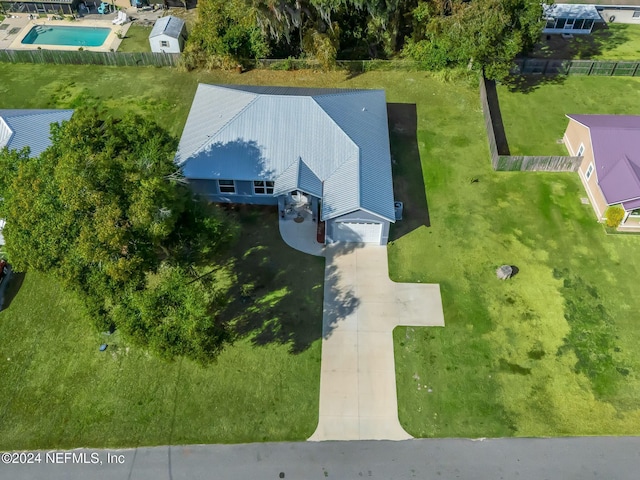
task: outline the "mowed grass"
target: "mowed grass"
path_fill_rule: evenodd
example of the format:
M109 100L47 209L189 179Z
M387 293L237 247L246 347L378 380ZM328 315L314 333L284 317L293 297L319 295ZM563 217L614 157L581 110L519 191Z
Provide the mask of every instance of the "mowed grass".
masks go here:
M226 347L215 363L205 368L188 361L164 362L151 357L144 351L127 344L116 332L112 337L94 331L79 300L49 276L31 272L27 273L15 299L0 316L0 450L88 447L120 447L144 445L304 440L312 434L317 425L322 317L323 260L294 251L285 245L279 237L277 212L272 209L231 212L232 217L242 225L242 234L237 244L214 264L200 267L206 272L215 267L218 287L224 291L231 304L221 313L232 325L237 340ZM237 287L251 283L254 287L249 296L241 299ZM105 352L98 351L101 343L110 345Z
M444 328L397 327L394 332L400 421L413 436L464 437L637 434L640 430L640 370L638 314L640 299L633 293L640 271L640 239L605 235L590 207L579 202L586 195L576 174L567 173L500 173L492 171L477 90L452 84L445 88L422 79L421 91L413 94L418 106L418 130L421 164L411 163L401 169L404 182L425 185L431 223L397 235L389 247L391 276L395 281L440 283L446 324ZM623 105L639 84L625 79L570 78L560 101L559 85L544 85L535 92L535 102L524 95L512 95L506 103L512 105L504 121L540 126L540 132L563 123L548 113L537 118L528 108L536 104L536 113L573 111L579 91L579 105L594 105L605 87L612 105ZM509 281L497 280L495 270L502 264L518 266L519 273ZM410 204L413 196L401 198ZM401 149L396 138L394 150Z
M251 71L245 74L211 73L184 74L164 69L115 69L94 67L18 65L0 69L3 108L67 107L101 99L115 115L129 110L151 115L177 136L182 129L197 81L385 89L388 102L409 105L391 122L396 198L405 202L405 219L394 227L388 253L393 280L440 283L446 324L444 328L398 327L394 332L400 421L413 436L503 436L609 434L632 434L640 431L639 331L636 322L640 301L634 294L640 245L636 236L605 236L588 206L579 203L584 192L575 174L497 173L491 170L477 86L460 81L443 82L425 73L373 72L349 78L341 73ZM0 355L0 397L6 401L0 414L0 448L19 448L283 440L300 440L311 434L317 421L320 345L322 261L290 251L277 238L271 213L237 212L246 234L222 263L237 283L263 285L254 292L253 309L245 315L237 302L240 339L224 351L217 363L205 370L185 362L166 365L124 345L101 354L97 349L103 339L92 331L75 298L49 278L30 273L10 308L0 314L0 338L5 339ZM550 84L536 90L540 111L564 113L557 103L583 93L594 106L602 90L616 93L610 101L621 105L629 99L629 79L569 78L567 94L561 97ZM495 278L495 269L505 263L521 269L516 277L503 283ZM527 112L523 117L505 114L505 121L534 123ZM417 131L409 128L412 107L417 113ZM548 112L543 119L560 123ZM598 79L599 90L587 86ZM556 133L545 134L554 142Z
M626 24L610 23L605 25L599 25L594 28L591 34L575 34L572 38L566 39L559 34L552 34L548 40L544 33L530 56L537 58L598 60L640 60L640 24Z
M562 138L568 123L567 114L617 114L640 115L640 78L590 76L586 77L576 76L569 76L565 78L559 78L557 82L544 84L527 93L513 91L506 85L498 85L498 92L500 105L508 143L512 155L569 155L564 145L557 143Z
M149 40L149 35L153 27L134 24L129 27L129 28L118 49L119 52L150 52L151 50Z
M600 52L596 52L591 58L605 60L640 60L640 25L636 24L614 24L607 24L607 29L599 30L595 32L596 36L596 42L601 42L602 46ZM615 39L615 41L608 41L609 38ZM609 30L609 36L605 31Z

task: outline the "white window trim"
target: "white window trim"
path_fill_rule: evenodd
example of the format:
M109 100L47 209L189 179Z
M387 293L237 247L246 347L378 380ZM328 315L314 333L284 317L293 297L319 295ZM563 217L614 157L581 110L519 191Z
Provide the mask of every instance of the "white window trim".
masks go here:
M275 182L274 181L262 180L254 180L252 183L253 187L253 191L254 195L273 195L274 190L275 186ZM256 192L256 188L261 188L265 190L265 192L263 193ZM255 182L263 182L265 186L257 186L256 187ZM266 185L271 182L271 186ZM271 190L271 192L268 191Z
M594 169L594 165L592 161L585 172L585 177L587 181L588 181L593 173Z
M237 188L235 180L220 179L217 180L218 186L218 190L220 194L229 195L233 195L237 194ZM229 181L233 182L233 187L234 191L232 192L224 192L222 191L222 187L223 187L220 183L221 180L224 181ZM232 185L223 185L227 188L231 186Z
M577 157L583 156L585 148L583 143L581 143L576 155Z

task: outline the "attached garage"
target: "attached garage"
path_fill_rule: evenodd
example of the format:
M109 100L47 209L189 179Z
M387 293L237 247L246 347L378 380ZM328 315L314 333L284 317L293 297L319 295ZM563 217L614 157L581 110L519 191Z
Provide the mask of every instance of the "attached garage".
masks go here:
M334 235L333 240L337 242L348 242L371 243L381 244L382 224L380 223L341 222L336 222L334 228Z

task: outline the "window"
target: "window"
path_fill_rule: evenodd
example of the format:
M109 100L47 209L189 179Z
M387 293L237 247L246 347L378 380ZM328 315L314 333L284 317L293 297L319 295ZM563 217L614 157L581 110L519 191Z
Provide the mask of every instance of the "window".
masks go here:
M584 144L581 143L576 155L577 156L579 157L583 155L585 149Z
M160 43L161 47L169 47L169 42L167 41L161 41Z
M274 181L265 181L259 180L259 181L253 181L254 191L255 194L267 194L272 195L274 191Z
M589 29L589 31L592 27L594 22L592 19L586 19L583 26L583 29Z
M546 24L546 28L551 29L555 27L556 20L554 19L547 19Z
M635 18L640 18L640 10L635 10L633 13L632 17Z
M577 19L574 24L573 29L583 29L583 25L584 21L583 19Z
M562 18L558 18L556 22L556 27L557 29L561 29L565 27L565 25L566 19Z
M593 163L591 163L588 168L585 175L586 179L589 180L591 175L592 175L594 168L594 167Z
M218 180L219 189L220 193L227 193L234 194L236 193L235 182L232 180Z

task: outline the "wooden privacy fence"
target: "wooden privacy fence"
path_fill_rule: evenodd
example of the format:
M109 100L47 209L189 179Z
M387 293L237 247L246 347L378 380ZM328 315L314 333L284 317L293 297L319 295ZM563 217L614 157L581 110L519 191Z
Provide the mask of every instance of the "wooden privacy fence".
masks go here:
M480 81L480 94L482 107L488 139L493 169L499 171L523 171L574 172L578 170L583 157L559 156L511 156L509 150L502 120L494 81L488 80L481 76Z
M372 60L336 60L335 64L336 68L353 72L363 73L369 71L409 71L428 70L422 62L410 60L383 60L376 59ZM321 65L317 60L307 59L288 58L286 59L268 59L244 60L243 63L260 69L287 70L322 69Z
M526 75L534 74L547 75L587 75L610 76L640 76L640 61L617 61L595 60L564 60L542 59L525 58L523 59L517 59L512 74L517 75L521 74Z
M72 51L46 50L0 50L0 62L15 63L37 63L60 64L80 64L122 66L177 66L180 58L180 54L174 53L132 52L114 52Z

